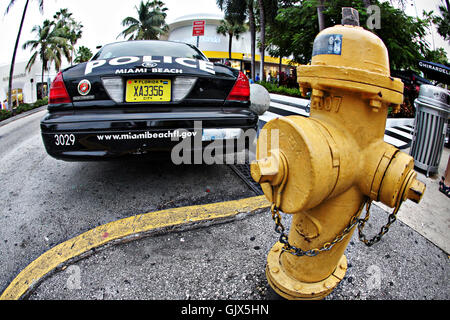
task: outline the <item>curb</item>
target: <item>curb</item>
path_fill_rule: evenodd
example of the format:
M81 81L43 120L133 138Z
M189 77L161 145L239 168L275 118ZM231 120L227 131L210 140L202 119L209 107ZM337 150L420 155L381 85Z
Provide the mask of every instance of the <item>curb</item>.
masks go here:
M265 196L259 196L244 199L210 204L176 208L137 215L111 222L107 224L99 226L60 244L45 252L21 271L0 296L0 300L18 300L24 298L46 278L56 271L63 270L70 264L95 253L112 245L136 240L141 238L174 231L180 231L232 221L236 219L241 219L251 214L257 213L270 207L270 203L266 200Z
M14 121L25 117L33 114L47 109L48 105L44 105L44 106L39 107L23 112L12 117L6 119L2 121L0 121L0 127L8 124Z

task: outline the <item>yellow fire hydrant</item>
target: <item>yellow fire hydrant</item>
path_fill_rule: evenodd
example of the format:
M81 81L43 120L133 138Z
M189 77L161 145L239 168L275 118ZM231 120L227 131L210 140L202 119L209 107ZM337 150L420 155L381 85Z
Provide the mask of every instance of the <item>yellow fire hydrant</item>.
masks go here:
M398 109L403 100L403 82L390 76L388 52L383 42L374 34L358 26L340 25L323 30L314 40L312 63L298 68L298 82L303 95L311 90L311 106L310 117L291 116L274 119L265 125L258 139L257 158L251 165L251 173L254 180L261 184L265 195L272 204L272 213L280 239L268 253L266 273L269 284L279 295L289 299L321 299L330 293L344 277L347 267L347 261L344 253L356 225L360 232L360 239L369 245L378 241L394 220L402 202L407 199L419 202L425 190L425 185L416 179L413 158L384 142L384 135L388 108ZM361 231L367 219L371 201L379 201L394 209L386 224L374 239L368 241ZM293 215L288 237L281 221L280 211ZM364 219L359 217L365 208L367 212Z

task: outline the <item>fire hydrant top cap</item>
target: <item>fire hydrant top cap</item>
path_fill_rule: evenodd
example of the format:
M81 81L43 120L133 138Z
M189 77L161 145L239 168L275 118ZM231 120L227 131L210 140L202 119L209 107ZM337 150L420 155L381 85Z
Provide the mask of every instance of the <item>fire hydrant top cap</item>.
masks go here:
M390 77L389 58L387 48L381 39L373 33L358 26L344 25L338 25L326 29L319 33L314 41L311 65L325 65L337 67L357 69L376 73Z

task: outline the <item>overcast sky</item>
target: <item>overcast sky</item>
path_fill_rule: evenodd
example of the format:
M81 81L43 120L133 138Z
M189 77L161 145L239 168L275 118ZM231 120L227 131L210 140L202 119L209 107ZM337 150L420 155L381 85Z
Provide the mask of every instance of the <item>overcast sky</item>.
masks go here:
M34 25L40 25L44 19L52 19L54 13L61 8L68 8L75 19L83 24L83 36L77 44L87 46L95 53L95 46L117 41L115 37L124 29L120 22L127 16L136 16L135 6L139 4L141 0L44 0L44 14L40 13L38 5L39 0L30 0L30 2L20 40L20 45L15 62L28 61L31 52L22 50L22 46L25 41L35 38L31 31ZM9 0L2 0L0 4L0 65L9 64L11 59L25 0L18 0L8 14L4 15ZM166 21L169 23L180 16L197 13L221 13L216 4L216 0L163 0L168 8ZM407 14L415 16L417 11L420 17L423 9L437 11L437 7L441 0L408 0L409 4L405 10ZM435 31L433 36L428 37L431 47L433 47L433 39L436 47L444 47L449 55L450 47Z
M31 31L34 25L42 24L43 19L52 19L55 12L62 8L68 8L76 20L81 22L83 26L83 35L77 44L87 46L94 52L96 46L116 41L123 40L123 38L116 39L119 33L125 29L120 23L126 16L137 16L135 7L139 4L141 0L44 0L44 12L41 16L38 4L40 0L30 0L26 18L20 39L21 45L28 40L35 38ZM24 5L26 0L17 0L10 12L5 16L6 7L10 0L1 0L0 5L0 28L1 32L0 59L0 65L10 63ZM180 16L196 13L221 13L214 0L162 0L168 8L166 22L170 23ZM29 51L25 51L20 48L15 61L27 61L30 55Z

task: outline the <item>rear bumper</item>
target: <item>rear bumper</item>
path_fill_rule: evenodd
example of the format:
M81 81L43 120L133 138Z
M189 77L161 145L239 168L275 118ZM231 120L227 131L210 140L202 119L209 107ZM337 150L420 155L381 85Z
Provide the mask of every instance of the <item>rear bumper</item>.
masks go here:
M162 154L170 153L174 147L182 142L184 151L194 151L203 150L212 141L204 141L203 129L242 129L244 133L251 129L256 131L258 116L248 110L224 109L187 109L167 110L160 112L126 112L122 110L93 110L49 112L41 119L41 132L44 145L48 154L57 159L72 161L107 160L129 156L134 156L155 158ZM229 146L225 151L226 140L235 140L233 151L239 151L240 143L235 137L222 137L224 149L223 153L231 151ZM248 138L244 145L248 149ZM216 145L220 141L216 140Z

